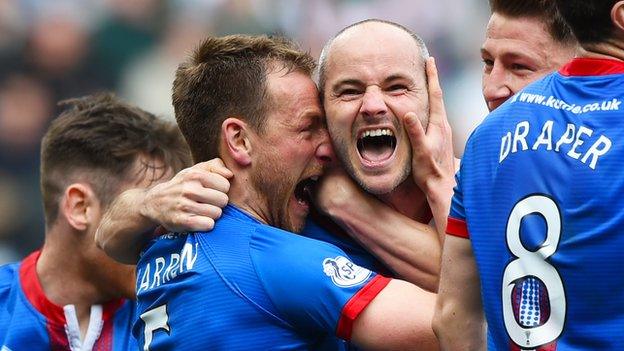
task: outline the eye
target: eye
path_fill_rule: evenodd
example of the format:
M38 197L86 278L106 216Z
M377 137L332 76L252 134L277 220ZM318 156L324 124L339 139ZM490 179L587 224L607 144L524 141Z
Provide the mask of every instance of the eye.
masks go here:
M360 91L354 88L345 88L347 89L340 90L338 94L338 96L348 96L359 95L360 93Z
M515 63L511 65L512 70L518 71L522 71L526 70L529 71L533 71L528 66L521 64Z
M394 91L392 92L401 91L407 90L407 87L405 85L401 84L393 84L395 85L391 85L388 89L388 91Z
M313 128L313 123L307 123L302 127L300 128L300 132L310 132Z
M486 58L483 58L482 60L484 64L486 70L491 70L494 64L494 61L490 59Z

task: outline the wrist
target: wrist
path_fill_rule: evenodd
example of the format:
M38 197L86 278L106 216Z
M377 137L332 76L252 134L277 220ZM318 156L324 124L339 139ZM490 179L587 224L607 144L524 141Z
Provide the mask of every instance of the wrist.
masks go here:
M139 210L139 214L142 220L146 223L152 224L156 224L155 218L156 218L154 211L151 205L153 201L148 189L136 189L136 191L133 195L135 205Z
M433 179L429 180L426 184L426 186L423 190L427 198L430 205L450 203L454 190L453 190L456 184L454 177L445 179L443 178Z

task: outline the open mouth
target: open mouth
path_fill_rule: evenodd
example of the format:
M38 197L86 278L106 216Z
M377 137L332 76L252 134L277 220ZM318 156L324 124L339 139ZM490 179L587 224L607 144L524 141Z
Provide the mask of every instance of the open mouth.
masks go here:
M357 139L357 148L360 155L364 160L374 163L380 163L390 158L393 154L396 147L396 138L392 130L385 128L379 128L381 129L367 130Z
M296 186L294 192L295 199L302 205L309 206L312 202L313 195L315 190L316 183L318 182L318 176L314 176L301 180Z

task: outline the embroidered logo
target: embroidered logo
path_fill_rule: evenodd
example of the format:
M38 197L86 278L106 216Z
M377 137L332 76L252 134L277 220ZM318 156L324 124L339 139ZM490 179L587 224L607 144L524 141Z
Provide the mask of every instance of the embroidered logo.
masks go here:
M323 270L325 274L331 278L334 284L340 287L350 287L358 285L364 282L373 273L369 270L359 266L350 261L348 258L342 256L338 256L334 258L326 258L323 262Z

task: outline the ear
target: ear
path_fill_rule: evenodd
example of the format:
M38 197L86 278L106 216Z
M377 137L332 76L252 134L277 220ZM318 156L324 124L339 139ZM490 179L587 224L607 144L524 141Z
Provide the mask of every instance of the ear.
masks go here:
M99 205L97 198L91 188L87 185L79 183L73 183L66 188L60 206L61 212L63 216L70 225L77 230L82 231L87 229L94 219L94 206Z
M611 10L611 18L613 25L619 29L619 30L624 32L624 0L623 1L619 1L614 4Z
M251 153L252 149L251 142L252 133L253 133L247 124L241 120L236 118L227 118L222 124L222 133L227 151L233 160L241 166L249 166L251 163Z

